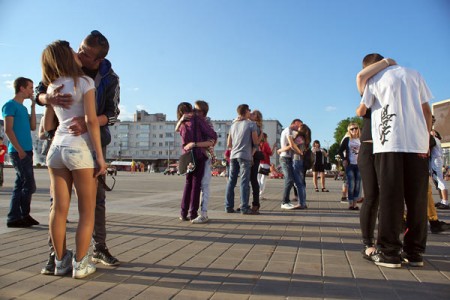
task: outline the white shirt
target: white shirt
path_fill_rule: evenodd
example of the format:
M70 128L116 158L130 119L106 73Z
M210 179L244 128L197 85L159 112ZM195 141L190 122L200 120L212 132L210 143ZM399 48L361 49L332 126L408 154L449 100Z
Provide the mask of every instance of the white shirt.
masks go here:
M289 145L289 143L288 136L292 134L292 132L290 128L290 126L286 127L288 128L283 129L282 133L281 131L280 142L281 148L282 148ZM288 157L288 158L292 157L292 151L290 150L286 151L281 152L280 157Z
M366 85L361 102L368 108L372 109L371 121L372 127L372 134L374 149L374 153L391 152L420 153L427 153L429 146L429 135L425 119L422 108L422 104L429 102L433 97L430 91L422 77L417 71L408 69L397 65L389 67L372 77Z
M55 136L52 142L53 145L68 146L76 148L85 148L86 146L92 149L89 133L87 132L79 136L75 136L69 132L69 125L71 124L74 117L84 117L85 115L83 97L86 92L95 88L94 82L89 76L81 76L78 81L77 87L75 88L73 78L63 77L59 78L50 84L47 90L47 94L51 92L57 87L64 83L64 87L61 89L61 93L71 93L74 101L68 110L58 106L52 106L59 121L59 125L55 133Z
M357 165L357 161L360 147L361 143L359 138L354 138L356 139L350 138L349 141L349 153L347 154L349 159L350 164Z

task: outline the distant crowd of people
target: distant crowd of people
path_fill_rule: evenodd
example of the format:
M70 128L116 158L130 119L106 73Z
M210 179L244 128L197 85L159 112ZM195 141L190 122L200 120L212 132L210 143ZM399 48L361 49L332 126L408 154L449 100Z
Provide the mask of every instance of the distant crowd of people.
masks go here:
M49 141L46 159L50 177L49 252L48 261L40 273L62 276L71 272L73 278L83 278L95 272L94 261L108 265L120 265L119 260L110 253L106 243L106 214L105 175L107 171L105 160L106 147L111 141L109 127L118 120L120 95L119 79L106 58L109 50L108 39L95 29L84 39L76 53L67 41L57 40L44 49L41 60L43 78L34 91L31 79L20 77L14 81L15 96L3 106L2 111L9 143L7 150L0 136L0 187L4 182L3 174L4 154L8 152L16 173L16 178L6 225L13 228L31 227L40 223L30 215L31 196L36 190L33 169L33 149L30 131L36 129L35 104L45 106L45 113L39 131L41 137ZM362 129L356 122L350 122L338 150L345 173L342 200L348 203L348 210L360 210L357 204L361 203L360 220L363 245L362 257L382 267L398 268L405 262L412 266L422 267L427 238L427 219L433 234L450 229L450 225L438 219L436 209L449 209L447 186L442 174L443 162L439 133L434 128L429 102L433 95L418 72L397 65L395 61L374 53L363 58L363 69L357 76L357 86L362 98L355 114L362 117ZM265 198L266 178L273 168L270 157L275 153L279 155L284 181L280 207L284 210L308 210L305 178L307 170L312 169L314 191L326 193L325 171L328 167L328 153L317 140L312 141L311 128L297 117L281 132L280 144L269 145L263 126L263 114L258 110L251 110L248 104L241 104L236 108L237 116L233 121L228 134L226 155L227 177L224 199L224 212L258 216L261 212L261 200ZM210 194L211 168L217 161L213 150L218 137L208 116L209 106L207 102L199 100L194 103L182 102L178 105L176 131L181 135L185 182L181 199L179 220L197 224L207 223ZM66 248L66 224L73 186L77 192L79 217L74 252ZM430 175L441 196L441 201L435 204L431 194ZM133 159L131 173L145 168L143 163L137 164ZM235 204L235 189L240 176L239 204ZM24 104L25 99L31 99L30 116ZM88 256L92 238L94 255ZM296 200L289 198L293 188Z

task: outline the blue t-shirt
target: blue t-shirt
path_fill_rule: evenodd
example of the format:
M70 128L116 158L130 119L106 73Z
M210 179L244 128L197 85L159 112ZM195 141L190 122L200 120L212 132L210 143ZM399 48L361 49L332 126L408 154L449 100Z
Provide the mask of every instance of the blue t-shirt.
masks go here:
M18 141L20 145L24 151L32 151L32 139L31 134L30 121L28 111L26 107L22 104L13 99L6 102L2 108L2 114L4 119L9 116L14 117L13 130ZM8 148L8 153L17 152L17 150L13 147L12 143L9 143Z

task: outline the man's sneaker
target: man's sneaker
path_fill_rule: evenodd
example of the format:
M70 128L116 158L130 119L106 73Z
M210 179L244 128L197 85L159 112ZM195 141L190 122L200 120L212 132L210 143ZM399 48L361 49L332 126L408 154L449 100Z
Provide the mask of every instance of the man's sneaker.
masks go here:
M119 260L116 258L112 256L107 248L103 249L95 250L93 253L92 261L96 263L99 262L100 262L105 265L112 266L116 266L120 264Z
M346 197L341 197L340 203L344 203L347 204L348 202L348 198Z
M445 231L450 229L450 224L447 223L443 221L436 220L434 221L429 221L430 225L430 231L433 233L437 233Z
M56 268L55 261L55 253L53 252L52 251L49 255L48 260L45 266L42 268L40 273L44 275L54 275L55 273L55 266Z
M281 205L281 209L290 210L294 209L294 205L291 203L284 203L282 204Z
M226 208L226 213L235 213L236 211L232 208Z
M18 220L11 221L7 221L7 227L10 228L24 228L31 227L32 225L24 220L25 219L16 219Z
M65 274L69 273L72 268L72 262L73 252L70 250L66 250L66 254L63 256L62 260L57 260L56 255L55 256L55 264L54 275L61 276L65 275Z
M402 261L400 256L390 256L386 255L380 251L377 251L370 256L372 260L376 265L391 268L401 268L401 263Z
M376 255L376 248L373 246L371 246L365 245L364 249L361 252L363 256L364 259L371 261L373 261L372 257L375 253Z
M73 269L72 273L72 277L76 279L80 279L85 277L95 272L96 271L96 267L89 261L89 257L87 253L82 259L80 262L76 262L75 256L74 258L73 256L72 265Z
M417 253L418 254L409 254L403 251L401 256L403 261L409 264L410 266L415 267L422 267L424 266L423 259L422 255Z
M199 216L191 221L192 224L200 224L207 223L209 220L207 216L205 216L199 215Z
M434 206L438 209L450 209L450 206L447 204L445 204L441 202L438 203Z
M240 211L242 215L256 215L260 213L257 213L250 208L248 209L241 209L241 211Z
M24 221L32 225L39 225L40 223L29 215L25 217L24 216Z

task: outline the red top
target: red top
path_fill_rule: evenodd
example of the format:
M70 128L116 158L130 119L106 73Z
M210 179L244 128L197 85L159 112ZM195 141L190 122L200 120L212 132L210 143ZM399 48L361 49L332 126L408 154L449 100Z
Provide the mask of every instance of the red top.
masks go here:
M261 150L264 154L264 159L261 161L259 162L261 163L270 165L270 155L271 157L273 153L271 148L269 144L267 142L264 142L260 143L260 152Z
M5 153L6 155L7 149L6 145L2 144L1 146L0 144L0 153L3 149L3 154L0 154L0 163L4 163Z

